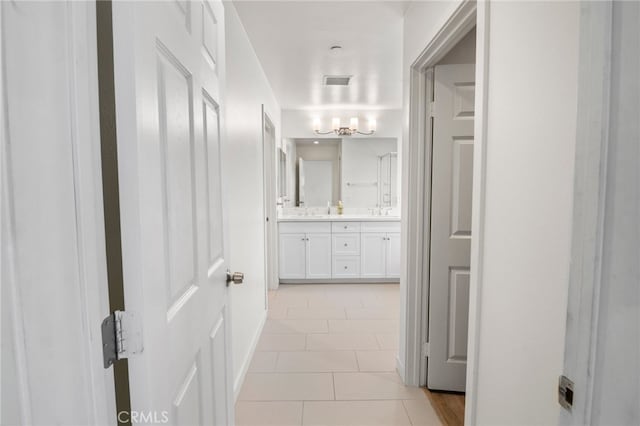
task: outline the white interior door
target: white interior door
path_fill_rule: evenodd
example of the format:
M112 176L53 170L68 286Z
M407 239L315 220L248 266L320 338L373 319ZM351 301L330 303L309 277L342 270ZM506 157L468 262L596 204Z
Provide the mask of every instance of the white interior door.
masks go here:
M277 289L278 285L278 260L277 213L276 158L276 150L275 127L264 111L263 105L263 152L264 174L264 198L265 220L265 254L266 258L265 263L267 282L268 288ZM265 290L265 307L266 305L266 288Z
M2 324L0 425L40 425L69 424L114 425L116 420L112 369L103 369L100 322L109 314L101 179L95 2L0 2L2 58L0 137L1 275Z
M430 265L429 318L428 337L430 352L427 364L427 385L430 389L454 391L465 391L468 321L471 226L472 179L473 157L474 83L475 65L436 65L434 74L435 84L434 90L435 110L433 133Z
M225 274L227 267L224 204L222 194L221 127L224 104L220 90L224 80L224 11L222 2L206 0L202 2L113 2L115 78L125 296L126 309L142 318L144 353L129 360L131 410L152 412L169 417L169 423L177 425L233 425L228 297Z

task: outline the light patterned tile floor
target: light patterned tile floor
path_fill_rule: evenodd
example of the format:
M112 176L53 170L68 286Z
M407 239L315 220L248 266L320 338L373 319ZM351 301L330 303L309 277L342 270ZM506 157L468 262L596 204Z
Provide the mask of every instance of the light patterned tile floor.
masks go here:
M310 285L281 285L279 290L269 294L269 316L236 405L236 426L289 425L360 425L365 426L382 425L389 426L412 425L428 426L441 424L431 404L420 389L403 385L395 370L399 325L399 286L395 284L314 284Z

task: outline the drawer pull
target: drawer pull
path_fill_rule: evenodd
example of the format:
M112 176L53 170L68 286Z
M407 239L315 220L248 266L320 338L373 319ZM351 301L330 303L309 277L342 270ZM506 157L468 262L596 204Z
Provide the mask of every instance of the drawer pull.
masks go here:
M344 247L348 247L348 244L346 243L345 242Z
M346 270L349 268L346 266L344 266L344 269Z
M345 224L344 229L348 229L348 225L347 227Z

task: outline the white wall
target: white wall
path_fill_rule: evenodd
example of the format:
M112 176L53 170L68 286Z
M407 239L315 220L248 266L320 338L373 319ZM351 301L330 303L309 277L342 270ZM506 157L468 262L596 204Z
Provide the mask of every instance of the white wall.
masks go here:
M476 32L474 28L457 43L438 63L438 65L457 64L475 64L476 60Z
M236 394L266 316L263 208L262 110L263 104L276 129L276 141L280 140L281 111L233 5L225 1L227 69L226 106L226 137L223 154L226 163L225 186L229 214L227 219L230 236L229 265L232 270L245 272L244 284L231 287L231 308L234 387Z
M579 7L578 2L532 3L495 2L491 6L489 29L490 51L487 123L486 203L480 315L477 404L477 424L557 424L559 410L556 389L563 362L570 251L576 126Z
M556 391L558 376L562 371L568 279L574 163L579 4L575 2L490 2L489 66L486 155L486 204L484 220L484 242L481 269L479 344L477 400L477 414L474 425L557 424L559 409ZM405 78L408 78L408 67L456 7L457 3L415 3L405 16ZM405 105L409 103L405 89Z
M416 1L411 3L405 14L403 38L403 106L401 122L402 130L402 137L398 142L399 153L408 152L409 130L409 103L410 67L451 14L461 2L457 1L432 1L428 2ZM408 164L408 158L399 154L398 160L400 164L402 188L400 204L402 221L402 240L407 242L407 223L410 213L407 208L408 180L409 169ZM401 312L405 312L407 304L406 296L407 278L406 274L407 246L402 243L401 263L400 295ZM400 331L398 361L399 373L404 378L404 365L406 340L405 331L406 326L405 315L400 315Z

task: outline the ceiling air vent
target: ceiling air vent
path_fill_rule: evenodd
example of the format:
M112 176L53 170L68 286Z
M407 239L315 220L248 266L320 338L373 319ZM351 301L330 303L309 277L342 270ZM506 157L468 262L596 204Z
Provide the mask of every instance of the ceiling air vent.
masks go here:
M348 86L350 83L352 76L348 75L346 76L342 75L344 76L324 76L323 81L325 86Z

